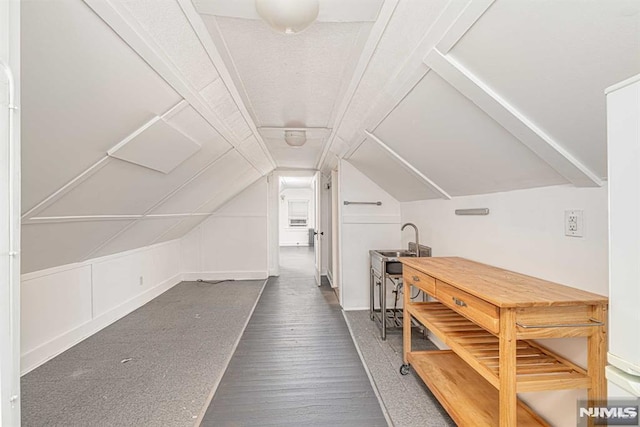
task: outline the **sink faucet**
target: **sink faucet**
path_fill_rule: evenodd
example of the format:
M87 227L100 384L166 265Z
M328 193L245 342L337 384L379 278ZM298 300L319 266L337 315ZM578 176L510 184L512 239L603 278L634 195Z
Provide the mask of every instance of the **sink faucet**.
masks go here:
M412 226L415 231L416 254L417 257L421 256L420 255L419 238L419 234L418 229L416 225L412 223L406 223L401 227L401 231L402 231L408 226Z

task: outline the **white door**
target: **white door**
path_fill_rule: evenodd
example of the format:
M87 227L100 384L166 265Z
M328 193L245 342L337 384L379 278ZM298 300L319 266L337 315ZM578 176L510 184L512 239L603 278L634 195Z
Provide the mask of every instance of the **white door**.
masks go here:
M314 231L315 233L314 245L315 259L315 277L317 285L321 286L322 256L322 247L321 249L323 232L321 229L321 176L320 172L316 172L313 181L315 205Z

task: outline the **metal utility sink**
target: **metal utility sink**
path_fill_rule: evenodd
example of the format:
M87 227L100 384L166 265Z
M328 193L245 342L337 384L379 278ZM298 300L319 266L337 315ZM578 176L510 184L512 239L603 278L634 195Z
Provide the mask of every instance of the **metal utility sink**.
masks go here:
M400 327L402 318L401 309L397 307L398 299L398 292L401 285L403 268L399 258L404 257L416 257L417 253L417 246L414 242L410 242L408 249L396 249L370 250L370 316L372 320L377 318L380 322L382 340L386 339L386 331L387 327ZM379 307L386 307L386 298L387 286L390 281L393 284L395 297L394 308L387 308L385 311L375 307L375 303L376 285L378 293ZM431 248L423 245L419 245L419 253L420 257L431 257Z
M371 250L370 253L372 266L379 274L380 270L379 266L384 265L386 273L395 275L398 274L402 274L402 265L397 258L404 257L416 257L415 251L403 250Z

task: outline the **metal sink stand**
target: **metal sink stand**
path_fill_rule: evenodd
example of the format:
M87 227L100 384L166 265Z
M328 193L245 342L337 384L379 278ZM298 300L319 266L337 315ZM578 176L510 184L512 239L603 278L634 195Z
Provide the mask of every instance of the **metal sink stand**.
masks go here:
M396 307L390 309L386 308L387 304L387 286L390 279L396 288L395 292L401 292L402 285L402 274L392 274L386 273L386 261L382 261L381 270L382 274L378 275L376 270L370 264L370 316L371 320L375 320L380 322L381 336L382 340L386 340L386 332L388 327L402 327L403 310ZM380 308L375 309L375 297L376 285L378 289ZM396 294L396 302L399 296ZM391 325L387 324L391 321Z
M399 299L399 294L403 289L402 274L393 274L387 273L387 262L398 262L398 259L390 259L386 257L381 257L379 273L374 267L371 253L380 251L371 250L369 259L370 283L370 319L379 322L381 331L381 339L386 341L387 328L402 328L403 310L394 306L394 308L387 308L387 287L389 280L395 285L396 299L396 303ZM419 257L431 257L431 248L423 245L419 245ZM380 308L375 308L375 300L376 286L378 286L378 291L380 304ZM413 242L409 242L409 251L416 252L416 244Z

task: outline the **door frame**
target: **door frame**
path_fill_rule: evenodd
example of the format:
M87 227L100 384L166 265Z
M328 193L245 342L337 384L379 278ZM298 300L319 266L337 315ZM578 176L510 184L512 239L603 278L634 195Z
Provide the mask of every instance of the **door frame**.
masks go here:
M7 88L7 98L0 101L1 113L6 119L5 125L0 127L0 174L8 179L0 180L0 348L0 425L19 426L21 421L20 406L20 214L21 210L20 193L20 87L19 83L20 73L20 1L0 2L0 72Z
M313 177L320 172L316 170L288 169L275 169L268 177L268 238L268 270L270 276L279 276L280 272L279 262L280 238L279 234L280 202L280 177ZM321 219L316 212L315 225L316 231L320 224ZM317 202L315 209L317 209Z

